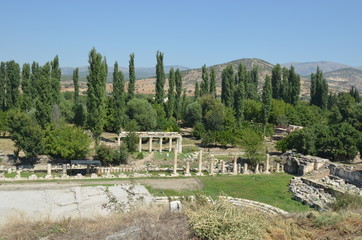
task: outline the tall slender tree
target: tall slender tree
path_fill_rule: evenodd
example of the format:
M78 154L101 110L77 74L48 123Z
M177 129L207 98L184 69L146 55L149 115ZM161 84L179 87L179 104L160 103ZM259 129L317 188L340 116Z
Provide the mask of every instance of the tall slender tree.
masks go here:
M241 127L244 119L244 105L245 91L245 87L244 82L239 82L236 87L236 88L234 96L234 104L235 114L237 121L239 127Z
M234 98L233 100L234 94L234 72L233 67L232 65L228 65L227 67L223 69L221 79L222 77L222 85L221 100L224 105L228 107L232 107L234 102Z
M175 98L176 102L175 106L176 112L176 119L180 119L182 115L182 110L181 95L183 90L182 76L180 70L177 68L175 72L175 78L176 92L176 96Z
M283 101L288 103L290 102L289 87L288 77L289 75L289 70L285 67L283 67L282 70L282 84L281 89L282 99Z
M324 77L323 76L323 72L319 69L319 65L315 74L313 72L311 75L311 83L310 92L311 98L310 103L319 107L323 109L326 109L328 105L328 85Z
M51 63L51 87L52 85L51 91L52 95L51 100L52 98L52 104L59 104L60 98L60 92L61 70L59 64L59 60L58 55L56 55Z
M266 132L266 125L267 125L270 114L271 108L272 93L272 89L271 80L269 75L267 75L265 79L264 88L263 86L262 101L263 105L262 108L262 112L264 131L264 136Z
M129 67L129 76L128 93L128 100L130 100L134 98L135 90L135 86L136 76L135 72L134 57L134 53L132 53L130 54Z
M172 117L174 115L175 109L175 102L176 104L175 97L175 72L173 68L171 68L169 72L169 78L168 76L169 83L168 96L168 100L167 115L168 117Z
M12 60L6 63L6 75L7 83L6 88L7 108L10 109L14 107L18 106L19 94L20 94L19 90L20 82L20 68L19 64Z
M115 115L114 118L114 125L113 129L118 133L120 132L123 123L125 110L125 101L124 80L124 76L122 72L123 71L119 71L117 62L116 61L114 65L113 82L113 94L112 92L114 103L114 111L113 111Z
M21 106L22 110L26 111L30 110L30 109L32 105L31 86L31 78L30 80L31 75L30 64L26 63L24 63L22 69L22 77L21 86L23 94L22 97L22 102Z
M199 98L200 94L199 84L196 80L195 84L194 97L194 101L195 101Z
M98 140L103 130L105 118L105 96L107 71L106 70L106 65L104 61L102 61L102 55L98 53L94 47L89 54L89 62L90 66L88 67L89 71L87 78L88 83L87 84L88 88L87 93L87 106L88 112L87 125L91 131L98 145Z
M288 80L289 84L289 93L290 97L289 97L291 105L295 105L299 102L300 86L300 77L299 75L295 73L294 66L291 66L289 70Z
M275 99L282 99L282 70L280 64L277 64L272 70L271 82L272 88L272 97Z
M360 95L358 90L355 86L351 86L350 91L351 92L349 92L352 97L354 98L357 103L359 103L361 100Z
M203 65L202 68L202 77L201 90L201 94L202 96L208 94L210 90L209 85L209 76L207 72L206 65Z
M210 95L213 95L211 96L216 97L216 73L215 69L212 68L210 72Z
M165 81L164 64L163 62L164 54L159 51L158 51L156 55L157 62L156 69L156 90L155 88L156 96L155 96L157 104L163 104L164 98L164 89Z
M36 100L36 110L35 115L36 119L40 126L44 129L48 126L47 125L51 123L52 119L52 96L53 98L52 91L51 66L52 65L48 62L42 67L38 70L39 72L38 86L42 86L37 89L38 95L38 96Z
M31 93L33 100L34 103L35 101L38 96L39 83L40 73L40 67L38 63L37 62L33 62L31 68Z
M5 62L1 62L0 65L0 107L2 111L5 111L6 109L6 86L7 82L6 77L6 64Z
M75 105L78 104L79 98L79 68L75 68L73 71L73 77L74 93L74 101Z

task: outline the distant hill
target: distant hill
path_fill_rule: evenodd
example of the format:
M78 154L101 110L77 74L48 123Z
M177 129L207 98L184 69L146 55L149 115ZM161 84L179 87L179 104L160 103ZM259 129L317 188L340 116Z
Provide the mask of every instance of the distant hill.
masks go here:
M355 86L361 93L362 91L362 70L357 69L353 68L344 68L342 69L341 69L325 73L324 72L324 77L325 77L330 87L330 89L340 92L341 91L347 91L349 90L351 86Z
M149 78L155 76L155 71L156 73L155 67L136 67L136 79L140 79ZM62 70L62 81L68 81L72 80L72 75L75 68L73 67L63 67ZM83 67L79 67L79 79L82 83L82 81L86 81L86 77L88 74L88 67L86 66L81 66ZM189 69L188 67L177 65L174 65L170 66L164 66L165 72L168 72L172 67L176 69L178 67L181 71ZM113 67L109 67L108 70L107 82L111 82L112 81L113 71ZM126 67L120 67L120 69L124 74L126 82L127 81L129 80L128 72L128 68Z
M309 76L311 73L316 72L317 66L325 73L325 72L329 72L334 71L339 69L350 68L350 66L344 64L326 61L320 61L316 62L292 62L281 64L283 66L289 68L292 64L294 67L296 72L302 76Z

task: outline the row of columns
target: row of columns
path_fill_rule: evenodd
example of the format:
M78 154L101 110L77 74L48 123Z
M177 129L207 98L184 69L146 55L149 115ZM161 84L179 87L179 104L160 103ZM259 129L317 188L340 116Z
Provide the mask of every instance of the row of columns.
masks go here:
M182 137L178 138L176 138L176 144L175 149L176 147L181 154L182 151ZM153 148L152 143L153 145L153 137L149 137L149 144L148 151L151 152L152 152ZM159 152L162 152L163 150L163 137L160 137L159 140ZM173 147L172 140L173 142L173 138L171 137L169 137L169 147L168 151L171 152ZM141 152L142 152L142 138L144 137L139 137L138 151ZM120 144L120 139L119 141L119 146Z

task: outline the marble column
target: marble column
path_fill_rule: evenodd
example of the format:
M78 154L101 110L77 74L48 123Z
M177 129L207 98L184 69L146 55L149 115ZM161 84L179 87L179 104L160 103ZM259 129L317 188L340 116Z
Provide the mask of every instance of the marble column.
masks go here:
M234 156L233 163L233 174L236 175L237 173L237 156Z
M151 136L149 139L149 152L152 152L152 143L153 139Z
M214 175L214 160L211 160L210 165L210 173L208 174L213 175Z
M172 150L172 138L169 138L169 152L173 151Z
M163 148L162 150L163 145L162 147L163 141L162 143L163 139L164 138L160 138L159 141L160 149L158 150L162 153Z
M221 161L221 173L224 174L225 174L225 163L222 159Z
M47 175L49 175L50 177L51 173L51 164L47 164Z
M259 174L260 173L259 170L259 163L257 163L255 168L255 172L254 170L255 174Z
M190 171L190 163L188 160L186 163L186 167L185 176L191 176Z
M265 169L264 173L270 173L269 168L270 168L269 163L270 165L269 161L270 163L270 158L269 160L270 157L268 153L266 156L266 162Z
M139 152L142 152L142 139L143 138L139 137L139 147L138 145L139 149Z
M199 159L198 166L198 171L197 175L203 176L201 175L203 175L202 172L202 159L203 155L202 157L203 153L203 150L200 150L199 153L199 157L198 161Z
M243 174L249 174L248 168L248 164L246 163L244 163L243 170Z
M177 148L175 148L174 153L174 157L173 168L173 172L172 176L178 176L177 169L177 158L178 152Z
M279 171L284 172L284 166L285 165L281 164L281 170Z
M62 173L63 175L67 175L67 168L66 164L63 164L62 167Z
M122 145L121 144L120 139L122 139L118 136L117 138L118 146Z
M179 138L178 151L180 153L182 153L182 137Z
M237 164L238 168L237 166L237 173L241 173L241 164Z
M280 172L280 164L278 163L276 163L276 172Z

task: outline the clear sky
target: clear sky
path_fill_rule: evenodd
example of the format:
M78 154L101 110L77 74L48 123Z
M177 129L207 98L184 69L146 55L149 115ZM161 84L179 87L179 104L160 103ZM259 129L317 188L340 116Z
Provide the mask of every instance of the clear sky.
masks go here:
M189 0L177 1L167 0L163 1L153 0L102 0L0 0L0 61L14 60L22 64L34 60L42 64L50 60L58 53L61 66L87 66L89 50L93 47L106 56L109 66L117 60L121 66L128 66L129 54L134 51L136 67L150 67L155 65L157 49L165 53L165 65L181 65L189 67L200 67L204 64L211 65L248 57L260 58L274 64L293 61L304 62L325 60L338 62L355 66L362 66L362 1L358 0L257 0L253 1L229 0Z

